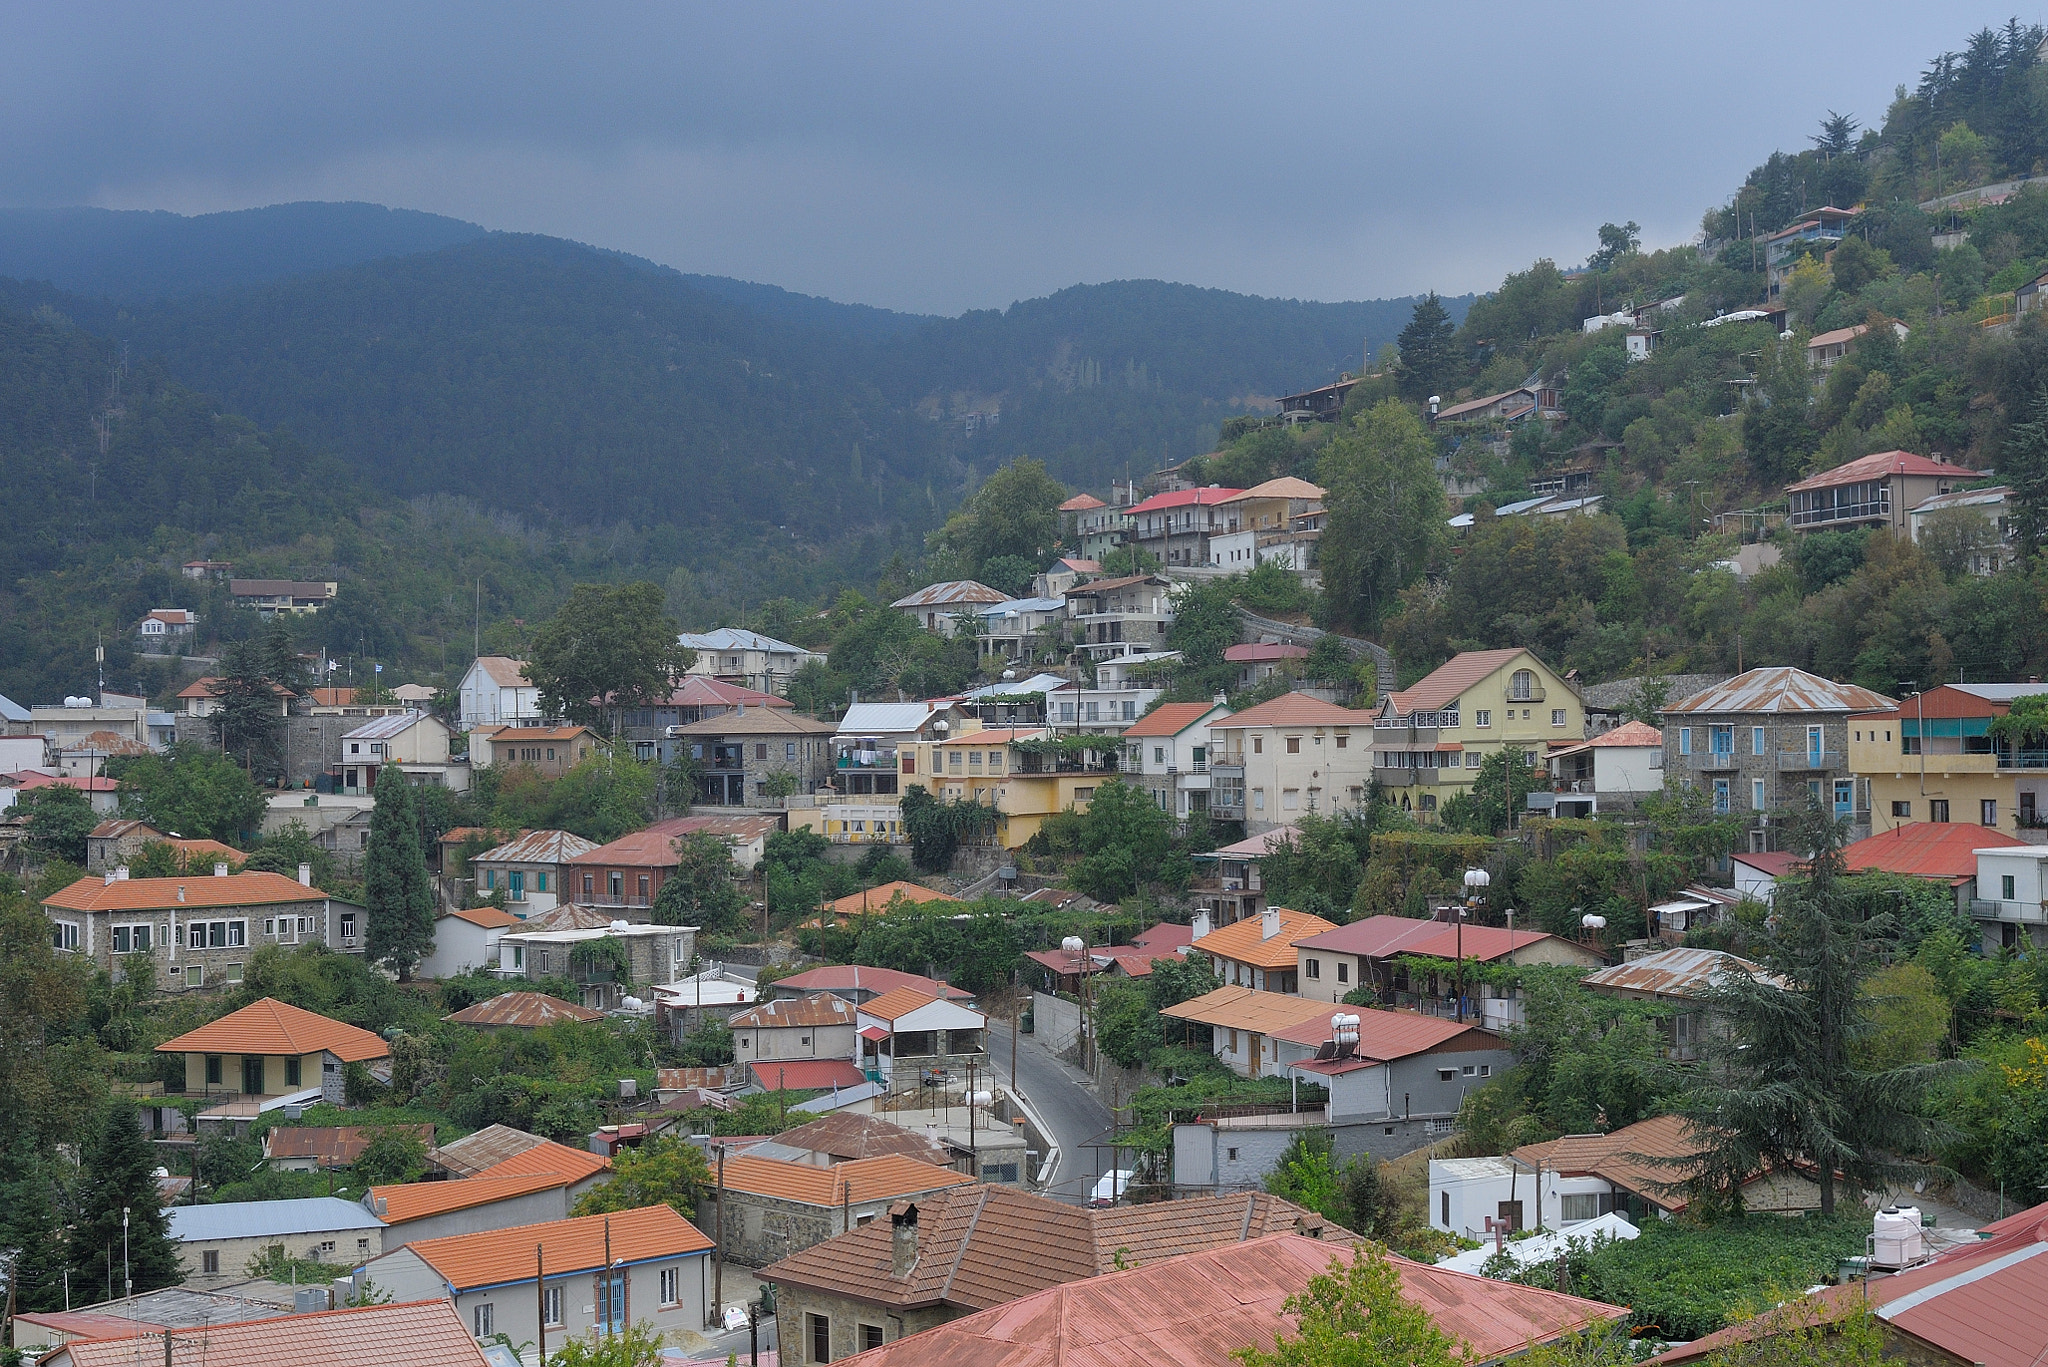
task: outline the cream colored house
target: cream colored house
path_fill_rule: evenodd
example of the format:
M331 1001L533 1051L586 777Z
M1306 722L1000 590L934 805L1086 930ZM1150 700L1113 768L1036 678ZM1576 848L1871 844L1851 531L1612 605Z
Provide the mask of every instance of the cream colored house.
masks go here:
M1219 817L1243 820L1252 836L1297 820L1305 813L1325 814L1363 806L1372 767L1373 714L1344 708L1301 693L1292 693L1207 724L1213 737L1211 810Z
M1584 703L1576 688L1526 649L1463 652L1411 687L1387 694L1372 725L1372 773L1400 808L1428 821L1451 796L1471 788L1486 757L1512 745L1520 748L1540 770L1552 746L1580 741L1585 732Z

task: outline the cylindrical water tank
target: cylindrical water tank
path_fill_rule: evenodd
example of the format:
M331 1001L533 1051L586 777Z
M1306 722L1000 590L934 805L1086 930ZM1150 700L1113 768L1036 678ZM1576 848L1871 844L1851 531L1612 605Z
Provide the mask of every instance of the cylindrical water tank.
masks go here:
M1904 1267L1918 1261L1923 1255L1924 1243L1919 1209L1910 1206L1902 1208L1887 1207L1875 1216L1873 1222L1873 1262L1876 1266L1894 1268Z

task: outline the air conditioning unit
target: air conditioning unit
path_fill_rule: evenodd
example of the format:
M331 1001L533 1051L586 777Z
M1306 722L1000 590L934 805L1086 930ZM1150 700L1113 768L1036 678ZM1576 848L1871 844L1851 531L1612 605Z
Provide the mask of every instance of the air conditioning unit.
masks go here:
M355 947L358 937L354 936L343 936L342 940L344 947Z

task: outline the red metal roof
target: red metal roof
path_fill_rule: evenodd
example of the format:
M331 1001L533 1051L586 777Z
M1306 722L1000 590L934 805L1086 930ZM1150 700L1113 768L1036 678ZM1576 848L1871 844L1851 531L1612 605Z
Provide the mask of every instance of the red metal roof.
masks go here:
M1206 487L1155 495L1125 510L1129 515L1186 506L1216 505L1245 492L1235 488Z
M1894 450L1868 455L1787 486L1786 493L1814 490L1880 479L1893 475L1938 477L1966 482L1977 477L1977 471L1903 451Z
M859 1086L866 1081L865 1074L849 1060L810 1060L757 1061L747 1065L756 1083L765 1091L798 1090L826 1090Z
M849 965L834 965L821 967L778 980L772 985L778 988L790 988L802 991L869 992L880 995L898 987L908 986L930 995L951 1000L971 1000L971 994L927 977L884 968Z
M1851 872L1880 871L1932 879L1953 880L1974 877L1976 870L1975 849L2015 847L2026 843L1989 827L1943 822L1914 822L1857 841L1843 848L1844 863Z
M1456 924L1380 914L1298 941L1296 947L1376 958L1405 954L1448 959L1459 957L1461 950L1459 934ZM1462 957L1478 961L1490 961L1539 943L1558 939L1546 933L1467 924L1462 932Z
M59 1347L41 1360L50 1367L133 1367L138 1361L175 1367L273 1367L277 1364L349 1363L351 1367L488 1367L488 1361L451 1301L435 1300L339 1309L173 1331L168 1348L160 1337L141 1343L128 1331L117 1337L76 1341Z
M1330 1243L1298 1234L1274 1234L1062 1284L902 1338L853 1359L867 1367L1111 1367L1235 1367L1234 1350L1269 1346L1277 1333L1294 1333L1296 1322L1283 1306L1333 1261ZM1493 1361L1628 1313L1619 1307L1437 1268L1391 1256L1405 1298L1420 1305L1440 1328L1471 1346L1475 1361Z
M1223 654L1226 661L1234 663L1253 663L1306 658L1310 652L1305 648L1291 643L1242 643L1228 647Z

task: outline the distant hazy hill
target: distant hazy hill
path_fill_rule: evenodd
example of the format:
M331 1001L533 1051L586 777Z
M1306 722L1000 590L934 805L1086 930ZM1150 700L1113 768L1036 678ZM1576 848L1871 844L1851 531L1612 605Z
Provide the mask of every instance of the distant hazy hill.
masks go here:
M1092 487L1206 450L1220 420L1254 400L1329 381L1400 330L1413 300L1328 303L1273 300L1148 280L1075 287L999 310L935 319L804 296L766 285L684 274L637 258L553 238L488 232L453 219L363 205L298 204L200 217L84 210L0 212L0 270L57 287L0 289L25 307L44 302L246 415L331 449L378 488L401 494L463 492L498 507L583 524L782 529L814 544L933 521L978 477L1014 454L1040 455L1067 480ZM992 426L966 419L1000 412Z
M255 284L392 256L434 250L485 235L479 226L438 215L371 204L306 202L189 217L162 211L121 211L92 208L0 209L0 275L27 280L43 280L72 293L132 302L184 295L229 286Z

